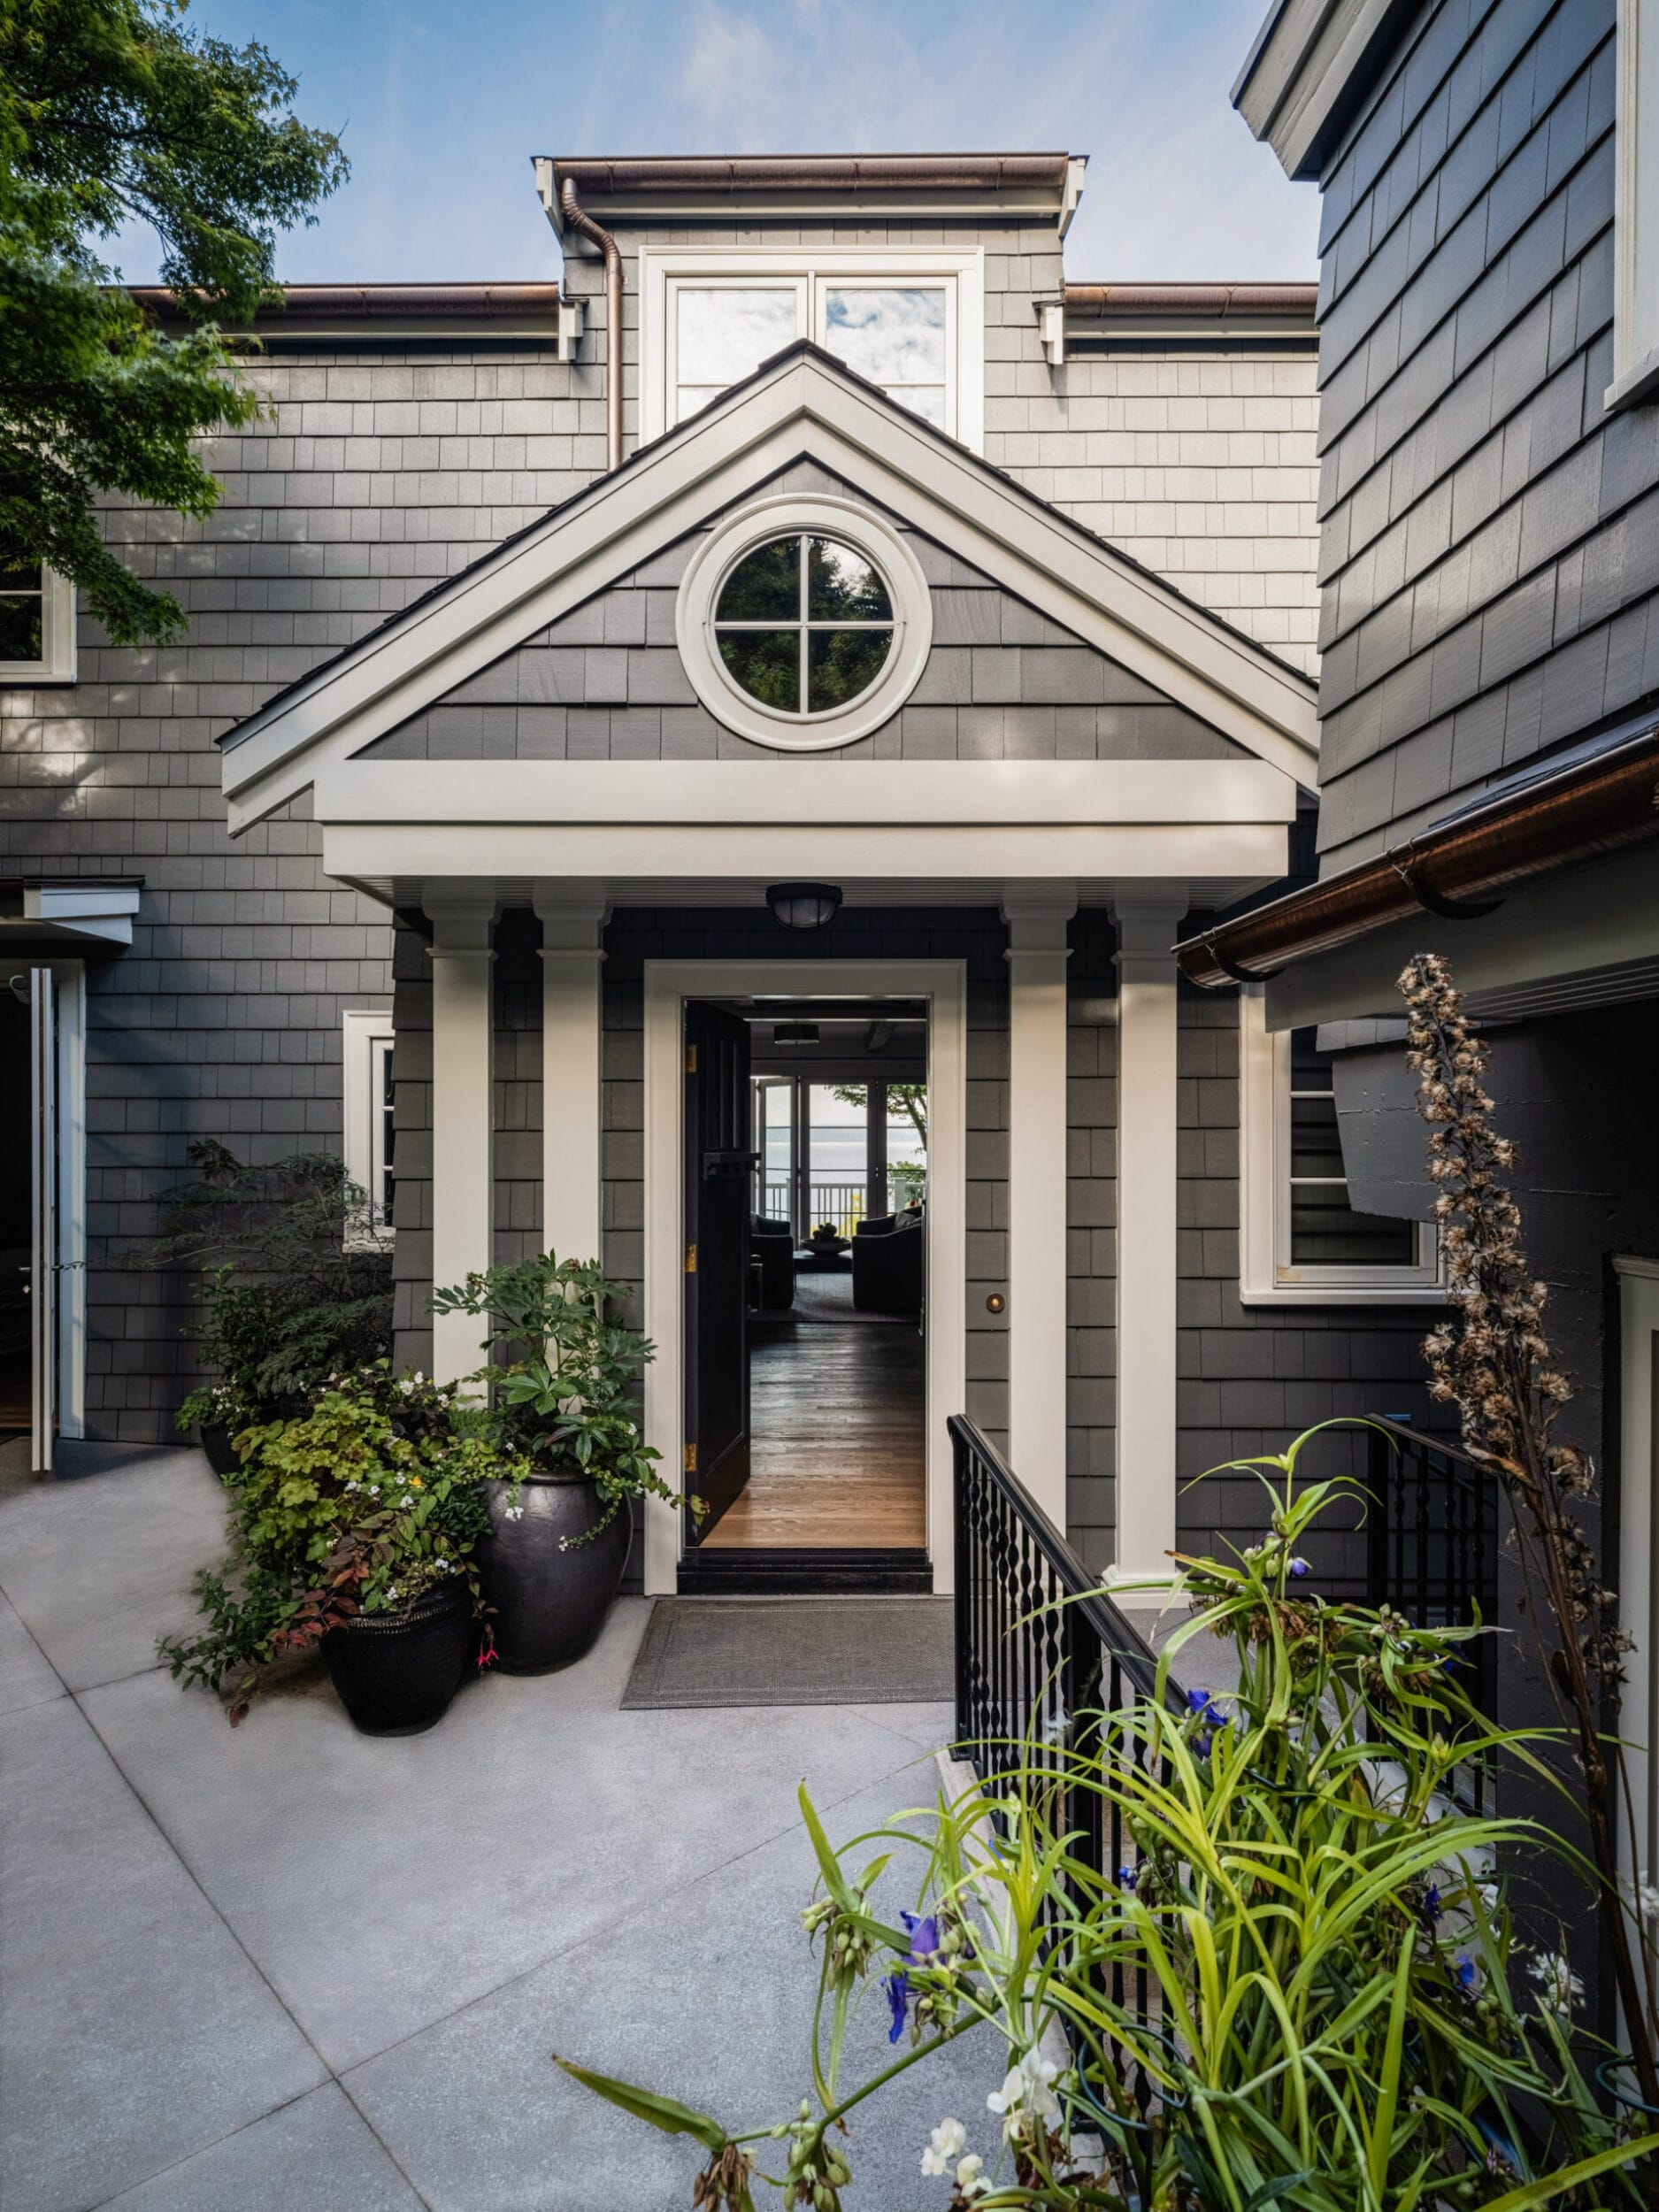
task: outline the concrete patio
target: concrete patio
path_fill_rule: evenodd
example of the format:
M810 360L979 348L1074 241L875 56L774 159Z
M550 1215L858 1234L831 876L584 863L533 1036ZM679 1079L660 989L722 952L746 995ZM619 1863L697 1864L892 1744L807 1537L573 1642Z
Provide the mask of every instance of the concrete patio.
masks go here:
M0 2200L10 2212L650 2212L688 2205L695 2154L586 2097L549 2063L554 2049L751 2124L789 2112L803 2093L813 1978L798 1919L813 1877L794 1793L803 1775L838 1839L933 1797L946 1709L891 1706L622 1713L618 1701L649 1608L625 1600L589 1661L561 1677L480 1679L431 1734L402 1740L362 1738L323 1685L267 1698L234 1733L213 1699L180 1689L155 1659L156 1636L190 1623L189 1574L217 1554L220 1491L196 1451L68 1446L59 1482L32 1482L16 1443L0 1449L0 1700L4 1819L0 1845ZM918 2172L929 2127L949 2110L991 2147L983 2097L1002 2071L989 2039L978 2039L871 2101L849 2144L860 2212L900 2212L944 2195ZM872 1989L848 2073L885 2051L886 2008Z

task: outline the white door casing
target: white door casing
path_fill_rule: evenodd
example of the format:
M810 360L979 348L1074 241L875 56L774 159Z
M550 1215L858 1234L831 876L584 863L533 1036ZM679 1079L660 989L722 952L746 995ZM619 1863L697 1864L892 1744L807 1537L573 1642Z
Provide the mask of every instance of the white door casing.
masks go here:
M645 1374L645 1430L672 1478L682 1467L684 1448L683 1324L682 1008L688 998L740 999L759 995L925 997L928 1000L929 1187L927 1254L926 1490L928 1545L936 1593L954 1588L952 1461L946 1422L965 1402L966 1139L966 990L964 962L789 960L646 961L644 987L645 1329L657 1350ZM672 1594L677 1587L682 1535L680 1509L652 1498L645 1502L645 1588L648 1594Z

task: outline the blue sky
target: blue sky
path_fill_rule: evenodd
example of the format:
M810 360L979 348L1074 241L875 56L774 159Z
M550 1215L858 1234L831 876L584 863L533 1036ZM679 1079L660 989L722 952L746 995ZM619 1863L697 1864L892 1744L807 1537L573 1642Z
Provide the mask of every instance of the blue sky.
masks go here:
M289 235L278 270L288 280L520 278L557 273L558 248L533 194L532 154L1062 149L1091 156L1087 191L1066 245L1072 279L1290 279L1313 276L1317 192L1290 184L1230 108L1228 92L1266 8L1266 0L193 0L191 20L234 42L261 38L301 81L300 113L342 133L355 173L311 230ZM115 252L128 281L154 276L148 241L133 234Z

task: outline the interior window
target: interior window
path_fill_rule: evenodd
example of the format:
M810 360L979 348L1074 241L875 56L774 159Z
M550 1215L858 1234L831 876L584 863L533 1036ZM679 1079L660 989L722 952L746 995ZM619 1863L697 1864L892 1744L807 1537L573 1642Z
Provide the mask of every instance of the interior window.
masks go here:
M780 287L680 286L675 292L676 421L697 411L800 335L801 288L793 282Z
M825 288L823 343L851 369L937 426L947 427L947 330L946 294L943 287L835 287Z
M1341 1153L1330 1058L1317 1049L1315 1028L1292 1032L1290 1111L1290 1260L1293 1266L1409 1266L1417 1261L1417 1233L1414 1222L1360 1213L1350 1205Z

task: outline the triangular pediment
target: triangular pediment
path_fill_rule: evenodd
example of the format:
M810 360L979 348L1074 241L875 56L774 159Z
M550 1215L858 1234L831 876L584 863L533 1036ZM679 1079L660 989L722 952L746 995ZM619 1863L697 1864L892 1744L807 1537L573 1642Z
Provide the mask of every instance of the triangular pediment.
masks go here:
M325 766L364 751L787 469L807 461L835 475L1248 753L1310 784L1317 756L1314 686L1263 649L808 345L794 347L697 416L490 552L271 700L223 739L223 784L237 829L299 796Z

